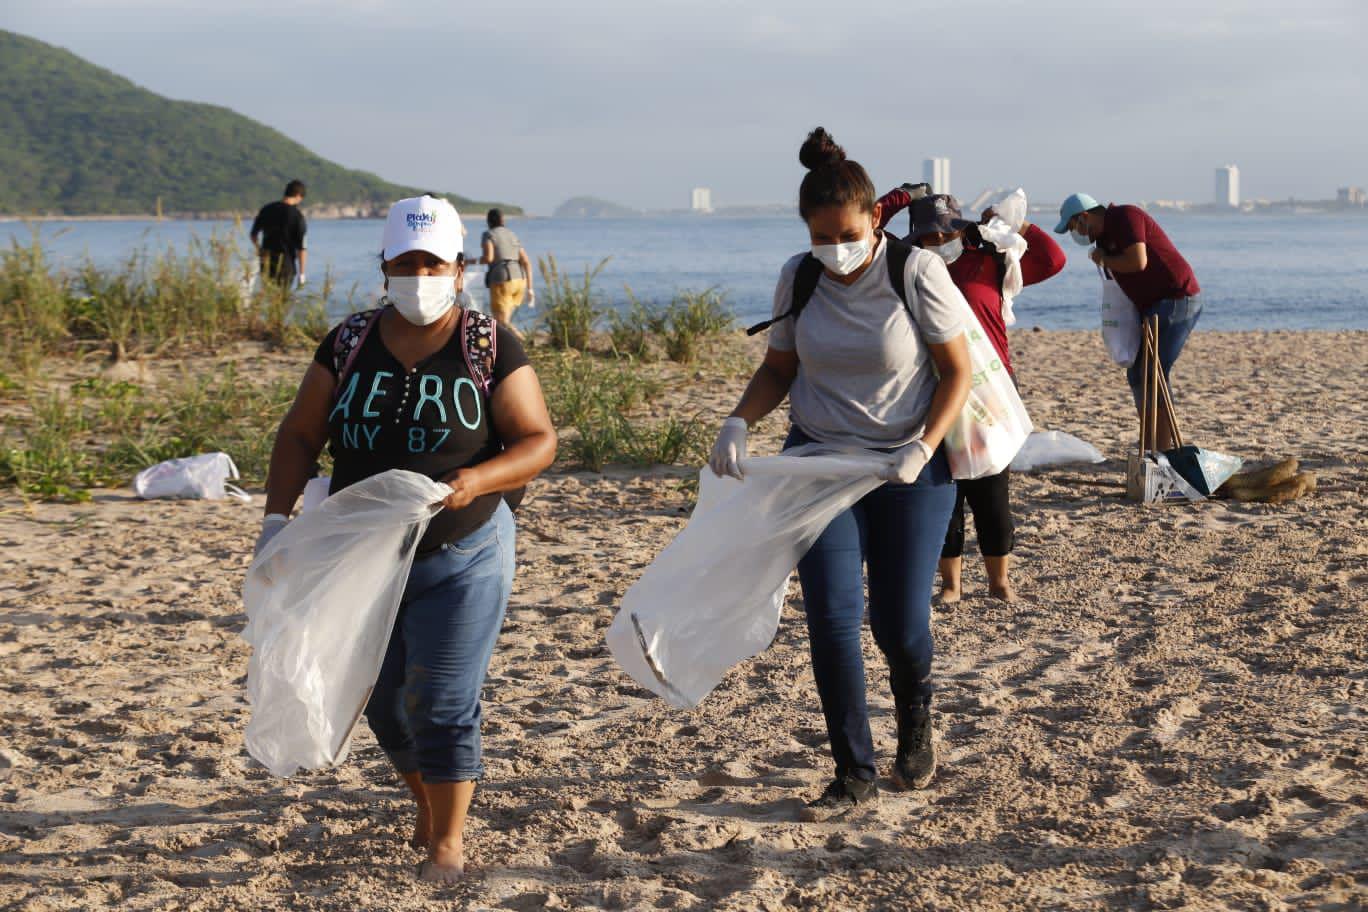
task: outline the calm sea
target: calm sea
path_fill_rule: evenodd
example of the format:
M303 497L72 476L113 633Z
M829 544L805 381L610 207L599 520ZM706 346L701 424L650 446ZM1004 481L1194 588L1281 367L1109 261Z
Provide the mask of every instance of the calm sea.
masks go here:
M1160 215L1159 220L1195 269L1204 293L1203 329L1368 329L1368 217L1341 215L1275 216ZM609 306L622 305L627 287L642 301L665 301L679 289L719 288L741 321L752 321L769 315L775 279L782 262L808 245L804 226L795 216L742 219L675 216L632 219L529 219L509 222L533 258L553 254L563 271L577 274L609 258L595 285ZM137 249L184 248L193 237L244 231L230 223L133 221L127 222L44 222L40 228L44 243L61 263L72 264L87 256L99 264L117 265ZM377 257L382 223L370 220L314 221L309 227L310 281L317 284L329 270L342 293L354 288L358 306L379 291ZM1080 248L1063 238L1068 264L1058 277L1025 291L1016 302L1019 326L1069 329L1096 328L1099 291L1098 275ZM21 223L2 223L0 241L27 240L31 228ZM473 252L482 225L471 218L466 252ZM893 228L906 223L900 215Z

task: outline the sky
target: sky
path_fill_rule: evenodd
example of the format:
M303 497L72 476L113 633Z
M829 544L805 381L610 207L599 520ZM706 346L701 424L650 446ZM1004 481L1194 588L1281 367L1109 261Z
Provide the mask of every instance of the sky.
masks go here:
M952 158L952 190L967 203L985 188L1020 186L1042 203L1082 190L1103 200L1212 199L1215 167L1238 164L1244 198L1328 198L1344 184L1368 185L1368 4L1360 0L1148 0L1138 3L989 0L962 3L703 0L506 0L387 3L376 0L221 0L3 0L0 27L56 44L164 96L223 105L272 126L328 158L409 185L516 203L543 215L571 196L594 195L639 208L685 208L692 186L710 186L715 206L793 202L803 173L796 153L808 129L821 124L869 171L880 190L920 177L925 156Z

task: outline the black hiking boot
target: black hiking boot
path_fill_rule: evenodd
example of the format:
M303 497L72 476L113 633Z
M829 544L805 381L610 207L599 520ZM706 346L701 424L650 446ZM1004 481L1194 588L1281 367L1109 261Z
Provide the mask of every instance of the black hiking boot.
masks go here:
M807 821L818 821L841 815L859 806L869 805L878 799L878 789L876 783L847 775L833 780L819 797L807 803L806 807L800 812L800 819Z
M896 758L891 771L891 781L899 790L920 789L930 784L936 771L937 759L933 736L930 709L918 707L898 714L898 742Z

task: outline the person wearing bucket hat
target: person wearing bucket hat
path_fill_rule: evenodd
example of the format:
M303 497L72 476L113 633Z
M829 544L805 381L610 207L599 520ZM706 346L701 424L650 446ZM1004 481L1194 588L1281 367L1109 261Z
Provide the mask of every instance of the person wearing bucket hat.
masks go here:
M946 262L951 279L964 296L1005 367L1015 377L1011 361L1004 308L1003 286L1010 268L1006 257L980 236L977 223L964 219L956 199L949 195L929 195L910 202L911 243L940 255ZM1011 601L1015 598L1009 575L1010 556L1014 548L1014 525L1010 501L1010 467L985 478L955 480L957 495L939 565L942 604L961 600L966 505L972 512L980 551L983 557L991 597ZM1067 259L1057 243L1039 227L1024 221L1017 230L1027 245L1019 260L1021 286L1040 283L1060 272ZM881 220L886 224L900 208L901 190L894 190L880 199ZM987 223L995 213L990 208L980 222Z
M501 323L456 305L462 234L459 216L447 201L425 196L400 200L390 208L383 231L381 265L387 291L380 308L351 316L324 338L276 435L267 482L266 518L257 550L284 526L325 444L334 458L330 494L391 468L418 472L449 485L451 492L420 540L380 672L364 712L377 741L416 799L417 819L411 845L427 852L419 875L426 880L451 880L462 876L464 820L478 779L482 776L480 694L513 580L515 524L507 499L553 462L557 440L536 375L518 339Z
M1112 204L1104 206L1088 194L1074 193L1063 202L1055 233L1068 233L1079 246L1095 245L1088 255L1095 265L1113 278L1136 307L1141 319L1157 314L1159 326L1159 360L1166 379L1202 313L1201 291L1192 268L1154 218L1138 206ZM1144 358L1137 358L1126 372L1137 410L1141 408L1144 384ZM1169 421L1160 420L1157 448L1165 451L1173 446Z

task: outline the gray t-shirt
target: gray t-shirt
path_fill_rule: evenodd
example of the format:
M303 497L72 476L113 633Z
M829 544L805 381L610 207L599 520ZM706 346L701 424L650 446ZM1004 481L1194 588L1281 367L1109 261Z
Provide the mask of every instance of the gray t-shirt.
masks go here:
M814 293L797 320L786 318L770 327L768 345L782 351L797 351L800 366L789 394L791 421L809 436L821 442L880 448L900 447L921 436L938 380L927 344L945 344L964 332L971 310L939 255L915 248L906 265L905 285L915 326L889 279L886 258L887 244L881 239L869 266L851 286L844 285L823 274ZM775 292L773 314L777 316L791 308L793 281L803 255L797 255L784 265Z
M494 262L490 265L486 273L486 285L497 284L525 277L518 256L523 247L516 235L506 227L501 226L484 231L481 238L481 248L487 242L492 243L493 247Z

